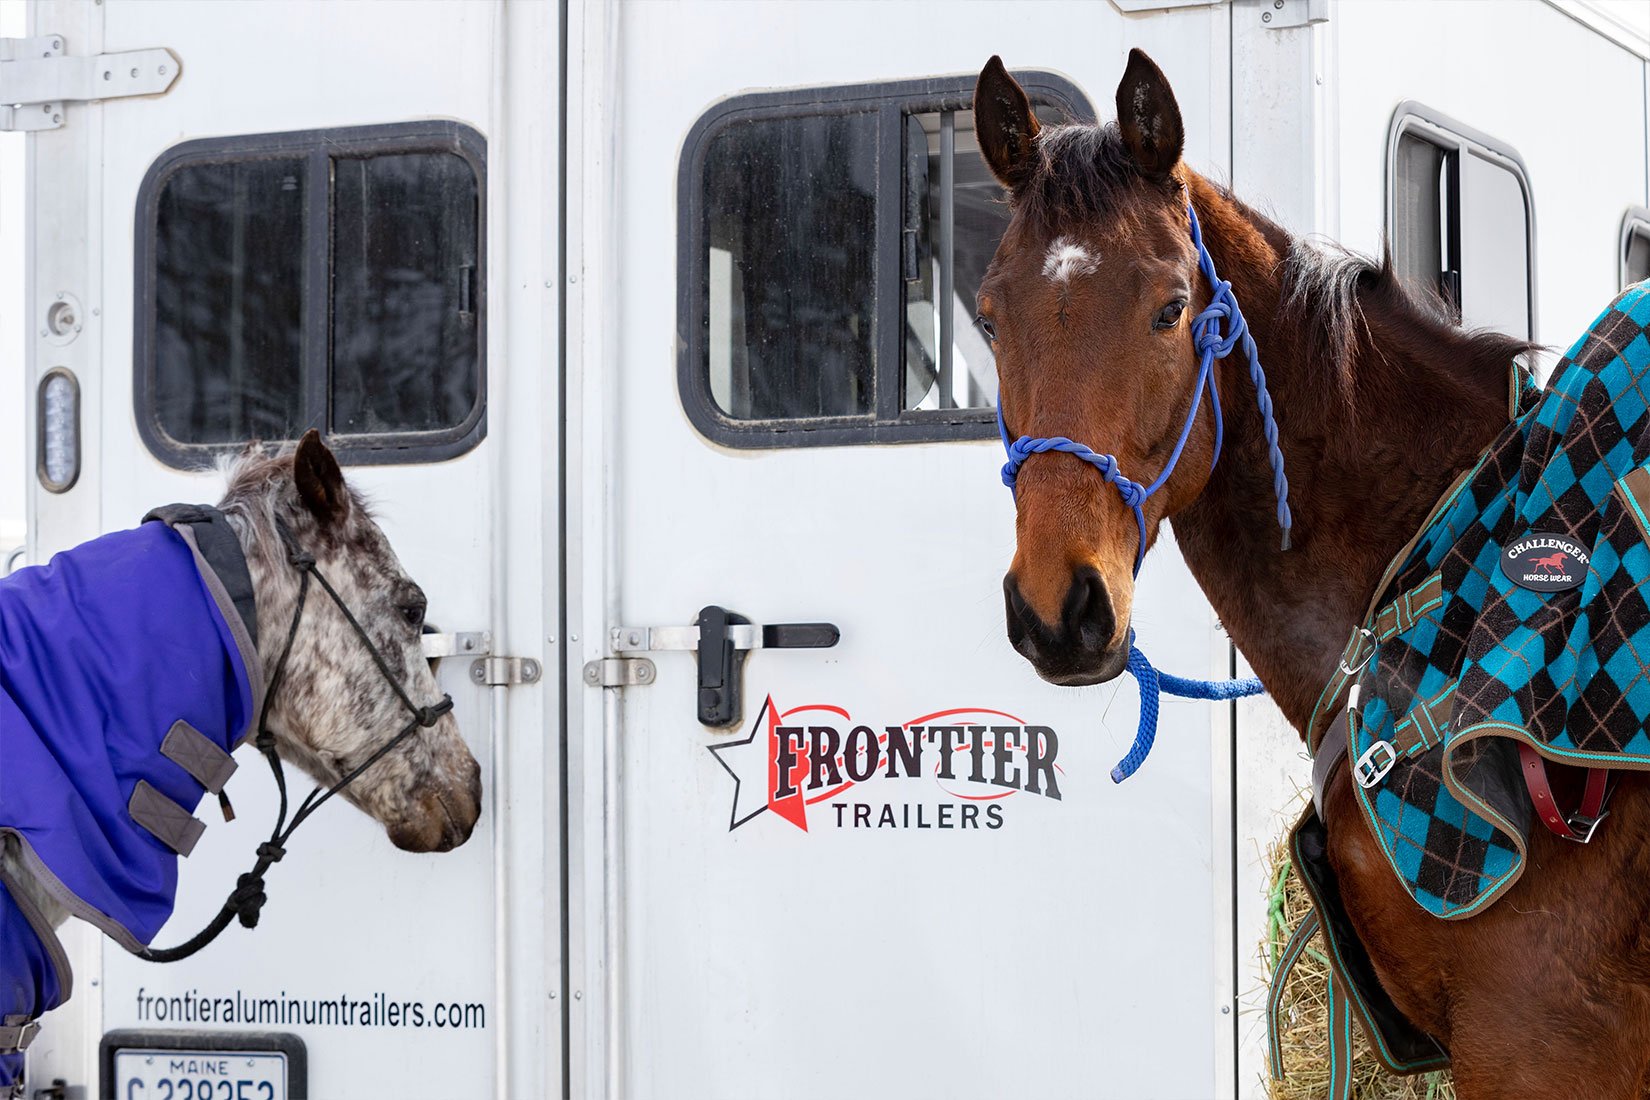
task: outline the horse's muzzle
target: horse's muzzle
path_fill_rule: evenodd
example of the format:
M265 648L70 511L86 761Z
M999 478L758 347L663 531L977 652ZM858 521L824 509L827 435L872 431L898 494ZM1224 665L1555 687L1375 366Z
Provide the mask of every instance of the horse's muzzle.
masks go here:
M1012 572L1005 576L1004 587L1007 631L1011 646L1031 663L1038 676L1058 686L1085 686L1109 681L1125 670L1128 658L1126 633L1119 637L1115 612L1102 577L1092 566L1077 569L1062 604L1059 623L1047 624L1023 596Z
M462 845L470 838L480 814L482 792L479 766L472 757L466 757L462 776L457 782L432 788L417 799L418 811L386 829L390 839L400 849L416 852L447 852Z

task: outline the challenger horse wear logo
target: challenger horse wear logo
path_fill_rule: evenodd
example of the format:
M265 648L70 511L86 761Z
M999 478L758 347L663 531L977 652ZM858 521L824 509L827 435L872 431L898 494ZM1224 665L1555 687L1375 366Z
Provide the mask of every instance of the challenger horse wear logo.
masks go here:
M1500 557L1502 572L1515 584L1535 592L1562 591L1577 587L1585 580L1590 559L1585 547L1575 540L1561 535L1533 532L1505 547Z
M770 695L745 740L711 745L708 749L735 782L728 829L735 830L767 811L807 833L812 824L845 829L886 829L997 830L1005 824L1007 801L1022 793L1060 801L1064 771L1057 762L1059 738L1051 727L1028 724L1009 712L977 707L951 708L880 728L856 722L844 708L822 703L781 709Z

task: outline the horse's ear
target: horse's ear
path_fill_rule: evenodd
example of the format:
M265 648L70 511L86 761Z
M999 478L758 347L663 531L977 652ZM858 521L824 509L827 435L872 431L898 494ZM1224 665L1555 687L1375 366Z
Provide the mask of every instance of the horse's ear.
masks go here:
M1116 93L1118 124L1125 145L1135 162L1148 176L1160 179L1167 177L1178 163L1183 152L1184 134L1181 116L1169 82L1157 65L1140 48L1131 49L1127 66Z
M294 456L294 477L300 499L319 521L326 524L342 521L349 514L350 500L339 464L316 430L311 428L302 438Z
M973 103L976 135L982 155L993 174L1004 187L1012 191L1029 178L1034 167L1033 141L1040 128L1026 93L1007 71L999 56L991 56L977 80Z

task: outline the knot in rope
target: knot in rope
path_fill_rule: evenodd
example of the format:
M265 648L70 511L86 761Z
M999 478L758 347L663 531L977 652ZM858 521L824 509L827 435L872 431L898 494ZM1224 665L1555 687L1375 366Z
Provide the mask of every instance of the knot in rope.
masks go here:
M424 728L433 727L441 717L453 709L453 704L450 696L444 696L442 701L437 704L418 708L414 717L418 726Z
M274 841L266 841L259 844L255 852L260 860L270 864L277 863L281 861L286 853L284 847Z
M238 877L237 884L226 903L226 908L232 910L243 927L250 929L255 928L259 922L260 912L267 899L262 875L255 872L247 872Z

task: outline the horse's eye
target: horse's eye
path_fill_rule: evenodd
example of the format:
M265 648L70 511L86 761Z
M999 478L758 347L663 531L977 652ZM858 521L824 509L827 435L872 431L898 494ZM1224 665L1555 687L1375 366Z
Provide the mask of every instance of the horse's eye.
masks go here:
M398 609L406 622L415 628L422 627L427 609L426 603L422 601L415 601L403 605Z
M1154 321L1153 329L1162 329L1171 328L1178 324L1186 305L1184 300L1176 300L1163 307Z
M996 332L993 323L982 315L976 317L975 322L987 339L994 342L996 339Z

